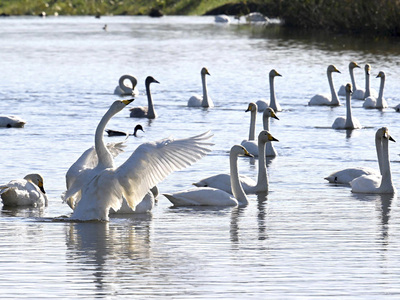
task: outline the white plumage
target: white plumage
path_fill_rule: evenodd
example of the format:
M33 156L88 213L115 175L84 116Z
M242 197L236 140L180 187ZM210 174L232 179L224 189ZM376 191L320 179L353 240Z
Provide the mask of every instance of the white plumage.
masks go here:
M0 116L0 127L4 127L9 128L13 127L20 128L24 127L24 126L26 123L26 121L21 118L17 116L14 116L11 115L7 116Z
M333 65L329 65L327 69L327 76L331 94L318 94L313 96L310 100L308 104L308 105L313 106L336 106L340 105L340 101L339 100L333 84L332 74L333 72L340 73L342 73Z
M354 69L357 68L361 68L355 61L349 63L349 72L352 85L353 89L352 99L364 100L364 94L365 93L364 89L360 89L356 84L354 73ZM345 85L341 85L340 90L339 88L338 95L341 96L345 96L346 94Z
M275 112L281 111L282 110L280 104L277 102L275 94L274 82L274 78L278 76L283 76L274 69L269 72L269 76L270 96L270 101L269 101L262 99L257 101L256 103L258 107L258 112L263 112L267 107L271 107Z
M146 93L147 94L148 106L146 107L138 106L140 107L135 107L130 109L130 117L139 118L143 118L154 119L158 116L157 115L155 111L151 93L150 90L150 84L153 83L159 83L158 81L151 76L148 76L145 81Z
M346 86L346 117L337 117L332 125L333 130L334 129L357 129L362 128L361 124L360 123L356 118L352 116L351 102L351 98L352 88L350 83L349 82Z
M241 145L245 147L248 152L254 156L258 156L258 144L256 140L255 142L255 132L256 120L257 108L257 104L250 102L247 109L245 112L250 112L250 119L249 136L248 140L242 140Z
M210 75L209 70L208 72L207 68L203 67L200 73L201 73L202 85L203 95L192 95L188 101L187 107L203 107L210 108L214 107L213 100L209 97L207 87L206 79L206 75Z
M378 109L387 108L388 106L387 102L386 101L383 96L385 81L385 72L381 71L380 72L376 77L381 79L379 94L377 98L373 97L372 95L366 98L363 104L364 109L365 108L374 109Z
M121 76L119 80L119 85L115 88L114 93L114 94L122 96L135 96L139 94L139 93L136 86L137 84L137 80L134 76L127 74L122 76ZM130 87L125 84L125 80L127 80L131 83Z

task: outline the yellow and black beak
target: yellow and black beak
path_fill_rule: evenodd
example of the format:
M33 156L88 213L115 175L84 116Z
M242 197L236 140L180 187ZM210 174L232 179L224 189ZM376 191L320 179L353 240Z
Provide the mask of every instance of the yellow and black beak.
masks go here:
M44 189L43 182L41 181L39 181L38 186L43 193L44 195L46 193Z
M127 105L134 101L135 100L133 97L132 99L126 100L122 100L122 102L126 105Z

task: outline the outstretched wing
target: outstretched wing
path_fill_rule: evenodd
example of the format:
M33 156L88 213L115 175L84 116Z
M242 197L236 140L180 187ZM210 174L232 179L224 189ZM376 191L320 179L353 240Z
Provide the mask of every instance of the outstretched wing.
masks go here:
M203 157L211 151L208 147L214 145L207 141L213 136L209 131L202 134L188 138L175 140L171 138L167 138L156 142L145 143L139 146L125 163L115 170L115 177L117 180L116 184L120 186L123 195L127 201L130 207L134 209L150 189L163 180L170 174L175 171L181 170L191 165Z

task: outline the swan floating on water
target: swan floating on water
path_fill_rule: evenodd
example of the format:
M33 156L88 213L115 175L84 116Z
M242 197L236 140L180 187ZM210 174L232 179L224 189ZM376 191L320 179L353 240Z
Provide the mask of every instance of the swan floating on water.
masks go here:
M327 94L318 94L313 96L309 102L308 105L313 106L339 106L340 104L338 97L333 84L332 74L333 72L340 73L342 73L333 65L329 65L327 69L327 74L331 95Z
M246 15L245 14L245 18L246 22L251 23L262 23L264 24L269 22L270 21L269 18L268 18L261 13L259 12L252 12Z
M146 107L138 106L140 107L135 107L130 109L130 117L137 118L143 118L154 119L158 116L157 115L155 111L153 102L150 90L150 84L153 83L159 83L158 81L151 76L148 76L145 81L146 92L148 101L148 106Z
M232 188L232 194L222 190L210 187L200 187L174 193L164 193L163 195L175 206L243 206L248 204L248 199L239 180L237 161L239 155L252 156L242 145L234 145L230 151L230 184Z
M346 86L346 117L337 117L332 125L333 130L334 129L358 129L362 128L361 124L360 123L356 118L352 116L351 102L351 98L352 88L350 83L349 82Z
M274 69L269 72L269 77L270 95L270 99L269 103L267 100L262 99L257 101L256 103L258 107L258 112L263 112L267 107L271 107L275 112L281 111L282 110L280 105L279 104L276 99L274 85L274 78L278 76L283 76Z
M136 137L137 135L137 131L140 130L144 132L144 131L143 127L139 124L134 127L134 132L132 134L128 134L130 133L114 130L108 129L104 130L107 132L108 136L127 136L132 135Z
M349 63L349 71L352 85L353 89L352 99L364 100L364 93L365 93L364 89L360 89L357 87L354 75L354 69L357 68L361 68L355 61ZM342 85L339 90L338 93L339 96L346 96L346 92L345 85Z
M392 176L390 167L389 152L389 140L395 142L395 141L390 135L387 127L383 127L377 130L375 139L379 141L377 147L381 147L381 151L380 156L378 152L378 160L380 168L381 174L364 175L354 179L350 183L353 193L362 193L385 194L392 194L396 192L396 189L393 184L392 180Z
M38 207L47 206L48 201L43 185L43 177L39 174L28 174L22 179L13 180L6 184L0 186L0 192L2 200L4 206L27 206Z
M386 101L383 96L385 81L385 72L381 71L380 71L376 78L380 78L381 80L379 92L379 94L377 98L375 98L372 96L367 97L364 102L363 105L364 108L373 109L378 109L387 108L388 106L387 102Z
M227 24L231 22L230 17L226 15L222 14L223 15L219 15L215 16L215 19L214 19L216 23L223 23Z
M249 136L248 140L242 140L241 145L245 147L248 152L254 156L258 156L258 144L256 140L255 142L255 132L256 120L257 108L257 104L250 102L247 109L245 112L250 112L250 119Z
M371 96L375 98L378 98L378 94L376 90L370 87L370 78L371 68L370 64L366 64L364 68L365 72L365 88L364 99L365 99Z
M265 157L265 151L266 145L271 144L272 141L279 141L271 135L266 129L260 132L258 139L258 144L260 156L258 162L258 178L256 183L252 178L243 175L239 177L240 182L246 194L251 194L263 192L265 193L268 192L269 185L268 182L267 171ZM201 180L193 184L198 187L210 187L222 190L231 194L232 194L231 183L231 174L220 174L201 179Z
M135 96L139 94L139 93L136 86L137 84L137 80L134 76L127 74L122 76L121 76L119 80L119 85L115 88L114 93L114 94L124 96ZM126 80L130 81L131 85L132 86L129 86L125 85L125 80Z
M23 128L26 123L26 121L17 116L13 116L9 115L11 116L0 116L0 127L4 127L9 128L13 127L18 128Z
M214 107L213 101L212 100L208 95L207 85L206 80L206 75L210 75L211 76L207 68L203 67L200 73L201 73L202 85L203 95L192 95L188 101L187 107L203 107L210 108Z

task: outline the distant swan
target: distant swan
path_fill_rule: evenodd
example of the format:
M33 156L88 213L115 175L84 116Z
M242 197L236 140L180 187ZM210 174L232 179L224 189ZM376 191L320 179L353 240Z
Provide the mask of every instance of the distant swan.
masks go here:
M26 121L17 116L13 116L9 115L11 116L0 116L0 127L4 127L9 128L13 127L20 128L24 127L24 126L26 123Z
M219 189L208 187L195 188L175 193L168 193L162 194L175 206L242 206L248 204L248 200L246 195L239 180L237 161L239 155L251 156L243 146L235 145L230 149L230 180L232 188L232 194L231 194Z
M353 180L350 183L353 193L363 193L386 194L392 194L396 192L396 189L393 184L392 180L392 176L390 167L389 152L389 140L396 142L390 135L386 127L382 127L376 131L376 139L380 140L380 145L382 148L382 152L380 156L378 154L378 159L382 175L364 175Z
M270 131L270 120L269 120L271 117L276 119L279 120L274 111L271 107L269 107L265 109L263 115L263 126L264 130ZM266 148L265 155L268 157L273 157L277 156L277 153L272 143L268 143L266 144Z
M139 124L134 127L134 132L132 134L128 134L130 133L114 130L108 129L104 130L107 132L108 136L125 136L132 135L136 137L137 135L137 131L140 130L144 132L143 127Z
M381 80L378 98L375 98L372 96L367 97L364 102L363 105L364 108L368 108L373 109L373 108L380 109L389 107L386 101L383 96L385 81L385 73L381 70L377 76L377 78L381 78Z
M130 117L139 118L144 118L153 119L157 117L157 115L155 111L151 94L150 89L150 84L153 83L159 83L158 81L151 76L148 76L145 81L146 91L148 102L148 106L146 107L140 107L142 106L131 108L130 111Z
M48 201L43 185L43 179L41 175L37 174L27 174L24 179L12 180L7 184L0 186L0 192L2 200L4 206L29 206L36 207L47 206Z
M267 107L271 107L275 112L281 111L282 110L280 105L279 104L276 99L274 85L274 78L277 76L283 76L274 69L269 72L269 76L270 96L270 100L269 102L265 100L258 100L256 103L258 107L258 112L263 112Z
M358 129L362 128L361 124L360 123L357 119L352 116L351 105L351 95L352 91L351 88L352 88L350 83L349 82L346 86L346 108L347 114L346 112L346 117L337 117L332 125L333 130L334 129Z
M203 67L201 70L201 74L202 84L203 94L202 96L198 95L193 95L188 101L187 107L203 107L210 108L214 107L213 101L211 99L208 95L206 80L206 75L210 75L210 74L207 69L208 68Z
M215 22L218 23L225 23L227 24L231 22L230 18L229 17L229 16L222 14L224 15L219 15L215 16Z
M250 119L249 136L248 140L243 140L241 143L242 147L243 145L249 153L255 156L258 156L258 144L256 140L255 142L255 132L256 120L257 108L257 104L250 102L247 109L245 112L249 112L250 110Z
M114 93L114 94L124 96L135 96L139 94L139 93L136 86L137 84L137 80L134 76L130 75L127 74L120 77L119 81L119 85L115 88ZM125 85L125 80L129 80L131 82L131 86L129 86Z
M245 16L246 22L251 23L268 23L269 21L269 19L261 13L259 12L253 12L246 15Z
M329 65L327 69L327 74L331 95L325 94L318 94L312 97L308 104L308 105L313 106L324 106L339 106L340 104L339 100L337 95L333 84L332 74L333 72L342 73L333 65Z
M354 75L354 69L357 68L362 68L355 62L350 62L349 65L349 70L351 81L353 88L353 89L352 99L356 99L363 100L364 98L364 93L365 93L364 89L360 89L357 87ZM339 90L338 93L339 96L345 96L346 94L345 85L342 85Z
M379 97L378 96L378 94L376 90L370 87L370 76L371 68L370 64L366 64L364 68L365 72L365 88L364 99L365 99L371 96L375 98Z
M267 171L265 159L265 147L273 141L279 141L271 135L268 131L264 130L259 133L258 139L258 144L260 156L258 162L258 178L256 183L252 178L243 175L239 177L242 186L246 194L252 194L262 192L268 192L269 185L268 182ZM219 174L205 178L204 178L194 184L195 186L200 187L210 187L220 189L232 194L230 174Z

